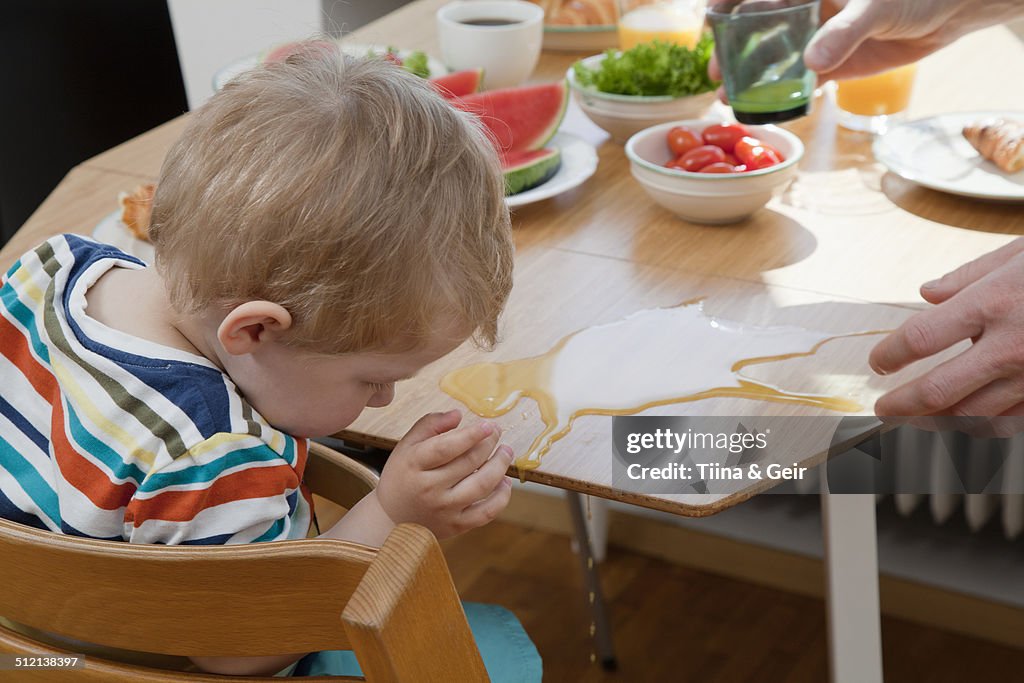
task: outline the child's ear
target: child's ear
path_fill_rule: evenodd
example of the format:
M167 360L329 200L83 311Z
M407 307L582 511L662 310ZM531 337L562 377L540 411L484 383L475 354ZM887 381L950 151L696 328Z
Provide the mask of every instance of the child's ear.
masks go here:
M224 318L217 330L217 337L224 350L233 355L241 355L253 353L263 344L273 341L292 326L292 319L290 314L283 306L263 300L246 302L231 309Z

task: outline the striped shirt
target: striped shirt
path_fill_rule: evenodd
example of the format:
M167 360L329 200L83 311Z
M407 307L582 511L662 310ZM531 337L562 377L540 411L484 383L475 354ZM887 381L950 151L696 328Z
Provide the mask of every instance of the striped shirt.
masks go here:
M0 290L0 517L59 533L144 544L233 544L302 538L309 534L312 509L310 494L302 481L308 443L271 427L245 400L229 377L204 357L129 335L104 325L86 315L86 290L112 267L143 268L146 264L113 248L72 234L50 239L21 258L4 276Z

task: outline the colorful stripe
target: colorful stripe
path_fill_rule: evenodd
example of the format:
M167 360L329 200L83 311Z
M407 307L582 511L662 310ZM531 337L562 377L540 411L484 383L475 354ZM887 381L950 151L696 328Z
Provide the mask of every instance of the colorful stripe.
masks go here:
M84 286L119 260L141 263L110 247L77 236L59 236L23 256L5 275L0 290L0 517L70 535L151 543L232 544L305 537L312 514L312 498L302 481L308 444L274 429L255 413L227 377L208 364L149 357L145 345L120 348L121 336L91 338L82 330Z

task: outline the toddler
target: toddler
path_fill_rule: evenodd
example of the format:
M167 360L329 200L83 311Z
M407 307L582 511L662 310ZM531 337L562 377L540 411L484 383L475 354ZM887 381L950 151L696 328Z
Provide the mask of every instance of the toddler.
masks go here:
M156 250L155 268L106 245L72 235L57 236L22 257L5 275L0 303L0 516L52 532L146 544L231 544L305 538L310 534L313 504L303 481L308 438L334 434L353 422L364 408L390 404L395 385L472 337L484 347L495 343L496 323L511 288L512 244L501 174L493 147L473 118L447 104L426 82L381 59L352 59L316 47L239 77L192 114L187 129L166 156L154 200L150 234ZM422 417L396 447L375 490L321 536L379 545L398 522L419 522L442 538L485 524L507 504L512 486L504 474L513 455L491 422L460 426L460 414L456 411ZM193 659L205 670L237 674L287 673L298 655L254 658ZM299 662L305 673L352 674L327 653L315 653ZM480 621L466 608L490 669Z

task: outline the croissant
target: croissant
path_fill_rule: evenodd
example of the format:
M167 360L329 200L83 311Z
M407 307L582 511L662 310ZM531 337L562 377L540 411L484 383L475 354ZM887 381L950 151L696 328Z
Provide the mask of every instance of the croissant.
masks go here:
M546 24L551 25L614 25L617 21L617 10L614 0L555 0L555 2L544 3L546 11Z
M963 127L963 135L983 157L994 162L1001 169L1009 173L1016 173L1024 168L1024 123L1012 120L991 119Z
M122 211L121 220L138 239L148 241L153 198L156 188L156 184L148 183L139 186L131 193L120 193L118 199Z

